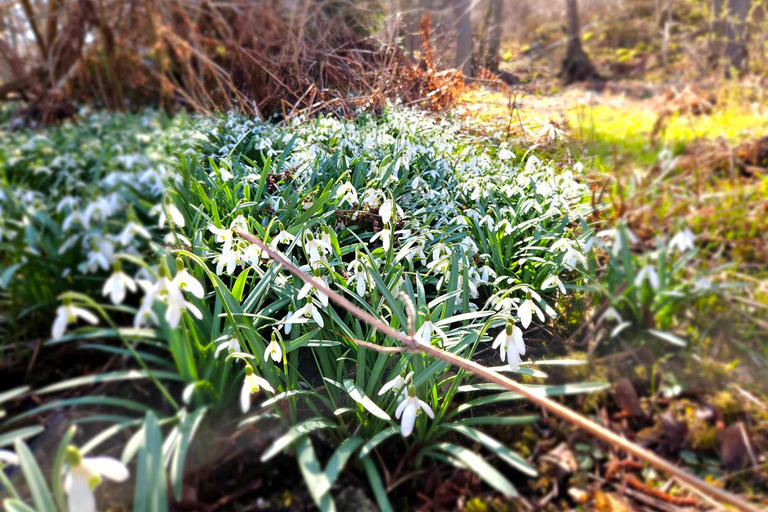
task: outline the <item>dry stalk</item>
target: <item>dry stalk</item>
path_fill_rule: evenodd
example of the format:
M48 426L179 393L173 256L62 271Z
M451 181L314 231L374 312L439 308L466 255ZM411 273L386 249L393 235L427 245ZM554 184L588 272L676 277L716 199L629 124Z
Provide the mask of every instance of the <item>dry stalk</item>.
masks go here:
M424 353L470 372L489 382L495 383L519 394L549 412L590 433L599 439L642 460L657 469L724 503L746 512L758 512L760 509L734 494L708 483L652 452L630 441L559 403L475 362L426 344L419 343L412 337L399 332L372 315L362 310L318 280L309 275L254 236L241 230L234 230L237 235L256 245L290 272L326 295L335 303L372 327L402 343L405 350ZM384 347L371 343L356 342L369 348L384 352L393 352L392 347Z

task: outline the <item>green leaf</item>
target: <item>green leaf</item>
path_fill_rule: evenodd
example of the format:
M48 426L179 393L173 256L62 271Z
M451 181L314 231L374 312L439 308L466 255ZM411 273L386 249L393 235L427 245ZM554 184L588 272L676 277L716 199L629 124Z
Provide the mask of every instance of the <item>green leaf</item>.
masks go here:
M305 435L296 441L296 447L297 460L301 472L308 489L315 503L322 512L335 512L336 508L331 496L330 491L331 484L328 480L327 476L322 470L309 437Z
M347 463L357 449L364 442L364 438L357 436L353 436L344 440L339 446L328 461L325 468L325 473L329 486L333 485Z
M0 404L6 402L26 393L30 389L29 386L22 386L0 393Z
M66 511L66 501L64 497L63 480L64 467L66 451L72 440L76 432L76 427L70 427L62 438L55 456L51 472L51 485L56 503L60 511Z
M148 412L142 430L144 434L139 451L133 509L134 512L164 512L168 510L167 485L163 454L163 437L156 417L152 412Z
M44 427L40 426L31 426L22 428L9 432L0 435L0 448L13 444L16 439L26 439L35 436L44 431Z
M452 457L459 460L464 467L474 472L483 480L496 490L509 497L516 497L518 494L514 486L497 470L477 454L466 448L448 443L438 443L433 447L447 453Z
M249 266L244 269L238 276L232 289L232 294L235 299L239 302L241 302L246 282L250 273L251 267Z
M292 444L302 436L310 432L317 430L330 428L335 429L340 427L324 418L313 418L292 426L285 434L279 438L262 454L261 461L265 462L272 458L285 448Z
M6 512L36 512L35 509L28 506L21 501L17 499L7 499L3 501L3 505Z
M488 416L474 417L458 420L452 423L454 425L464 425L468 426L481 425L518 425L531 423L537 421L540 417L537 415L529 415L525 416Z
M37 512L57 512L53 499L40 469L33 455L23 440L17 439L14 444L16 454L19 458L19 462Z
M584 383L544 386L526 386L524 387L540 396L563 396L586 393L598 392L608 388L610 384L598 382L588 382ZM507 401L512 401L525 399L525 397L519 393L509 391L475 399L460 405L447 415L450 417L459 414L477 406Z
M360 457L361 459L365 457L379 444L387 439L393 435L401 432L400 425L394 425L389 427L382 430L372 437L369 441L365 443L360 452Z
M512 451L496 439L482 432L476 430L465 425L448 424L443 427L456 431L491 450L500 458L523 473L531 477L535 477L539 474L534 467L524 459Z
M351 379L346 379L343 384L346 391L353 400L360 404L373 415L379 418L387 421L391 421L390 416L370 399L363 391L360 387L355 384Z
M34 416L44 411L61 408L69 406L94 405L125 408L133 411L145 412L149 410L147 406L131 400L97 395L98 396L88 396L76 398L60 400L48 403L42 406L34 408L23 413L15 416L3 424L5 425L12 424L28 417Z
M129 370L125 371L118 371L78 377L66 380L43 388L37 391L37 394L41 395L64 390L79 386L101 384L101 383L144 379L149 377L148 372L144 370ZM175 372L154 370L152 373L156 378L183 381L183 378Z
M174 451L171 461L169 476L175 499L179 502L182 498L184 469L188 449L207 410L206 406L194 410L191 414L184 411L180 412L181 418L178 426L180 435L179 441Z
M386 490L374 463L369 457L362 457L362 462L372 489L376 500L381 512L393 512L393 508L388 498Z

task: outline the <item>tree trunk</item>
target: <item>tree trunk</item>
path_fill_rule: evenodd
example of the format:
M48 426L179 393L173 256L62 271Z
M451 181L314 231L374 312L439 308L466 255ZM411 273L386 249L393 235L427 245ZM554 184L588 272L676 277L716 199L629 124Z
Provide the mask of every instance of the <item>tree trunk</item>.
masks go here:
M503 0L490 0L490 7L492 20L492 24L489 37L488 54L488 67L492 72L497 73L499 69L499 54L501 45L502 33L503 9Z
M582 81L596 80L601 78L594 67L581 45L580 28L578 13L577 0L566 0L567 14L568 41L566 55L560 75L564 80L566 84Z
M456 68L462 70L465 76L469 77L473 77L473 43L469 0L454 0L454 14L457 20Z
M726 76L731 76L731 71L735 70L738 74L746 69L748 55L747 46L748 35L746 22L751 8L751 0L714 0L713 6L715 22L712 29L716 37L720 40L724 39L724 54L727 59ZM722 42L715 46L722 51Z

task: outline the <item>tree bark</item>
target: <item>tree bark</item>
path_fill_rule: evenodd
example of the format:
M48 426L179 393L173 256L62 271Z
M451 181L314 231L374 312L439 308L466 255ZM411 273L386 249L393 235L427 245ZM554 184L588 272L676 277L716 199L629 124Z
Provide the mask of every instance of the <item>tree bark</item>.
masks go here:
M456 68L461 69L465 76L469 77L473 77L473 42L470 11L470 0L454 0L454 14L457 20Z
M503 0L489 0L492 20L492 24L489 36L488 55L488 62L487 66L489 70L495 73L499 71L499 54L501 45L502 33L503 9Z
M747 41L748 37L747 26L747 20L751 7L751 0L713 0L712 6L714 17L712 33L716 42L713 47L715 57L719 58L723 56L727 59L725 73L728 78L734 69L738 74L745 70L748 58Z
M601 78L594 67L589 58L582 48L580 34L580 25L578 13L577 0L566 0L566 4L568 39L567 49L560 76L563 78L566 84L583 81L596 80Z

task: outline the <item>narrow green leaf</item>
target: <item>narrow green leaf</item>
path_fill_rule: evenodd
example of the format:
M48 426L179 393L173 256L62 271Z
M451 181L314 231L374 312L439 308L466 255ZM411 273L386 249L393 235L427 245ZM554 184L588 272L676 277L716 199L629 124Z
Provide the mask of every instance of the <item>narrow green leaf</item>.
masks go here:
M37 512L57 512L54 502L42 473L33 455L23 440L17 439L14 445L16 454L19 458L19 462Z
M262 454L261 461L265 462L272 458L285 448L293 443L303 435L316 430L331 428L334 429L340 428L337 425L324 418L313 418L292 426L285 434L279 438Z
M506 496L515 498L518 494L514 486L497 470L477 454L466 448L448 443L437 443L434 448L444 451L461 462L463 466L476 474L492 487Z

